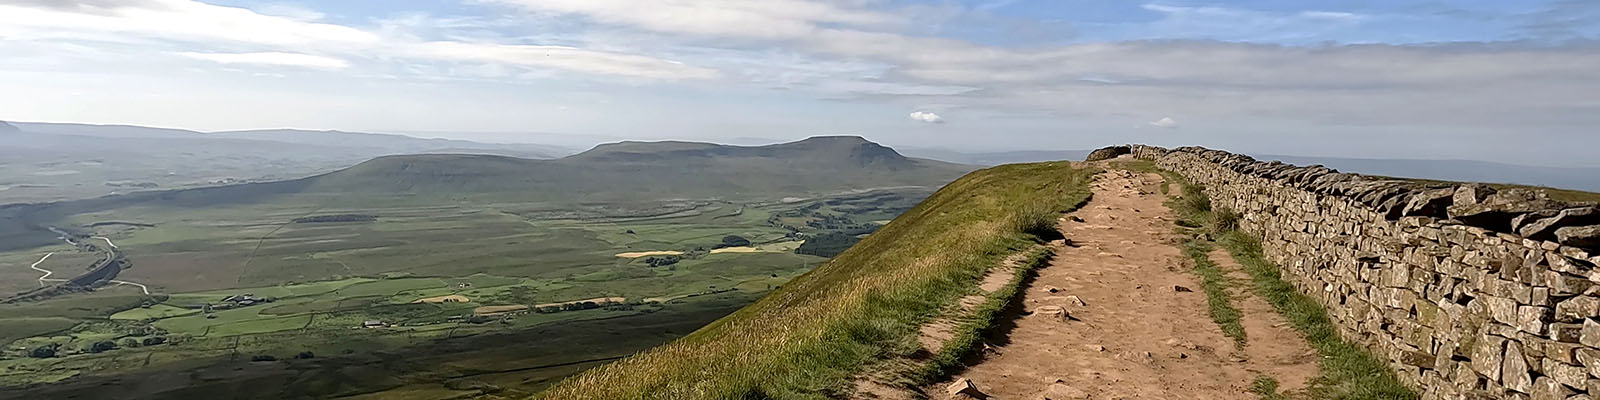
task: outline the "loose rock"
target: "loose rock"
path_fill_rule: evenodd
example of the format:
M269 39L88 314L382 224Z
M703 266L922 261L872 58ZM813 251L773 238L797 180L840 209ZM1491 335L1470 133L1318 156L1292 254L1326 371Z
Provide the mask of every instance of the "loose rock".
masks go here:
M979 389L974 382L966 378L960 378L946 388L946 394L954 398L961 398L961 396L965 396L978 399L986 399L989 397Z

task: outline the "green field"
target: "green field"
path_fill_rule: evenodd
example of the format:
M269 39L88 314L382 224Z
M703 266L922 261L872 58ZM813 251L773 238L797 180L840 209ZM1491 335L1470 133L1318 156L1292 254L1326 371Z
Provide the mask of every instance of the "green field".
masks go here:
M824 258L793 253L809 234L876 228L870 221L889 219L914 205L928 193L911 189L834 195L787 202L680 201L667 204L588 205L579 217L550 204L506 202L472 203L425 207L375 201L363 208L333 208L310 198L286 197L270 203L196 208L144 206L74 215L63 223L115 241L133 264L117 278L148 285L154 294L147 297L131 286L115 286L28 303L0 305L0 388L59 381L86 382L131 374L176 372L249 359L264 354L287 359L301 352L352 357L446 339L515 334L594 319L635 318L726 298L748 298L775 289L824 262ZM9 286L11 294L37 286L38 272L26 267L47 252L58 252L40 266L68 277L82 271L95 257L62 244L0 253L4 276L26 283ZM626 297L629 304L603 309L473 318L475 307L554 303L600 297ZM645 259L617 257L618 252L675 251L687 253L670 265L651 266ZM373 214L371 222L292 223L306 215ZM749 239L751 248L711 254L729 234ZM541 372L549 381L594 366L599 362ZM267 301L234 308L220 306L227 297L245 295ZM419 299L459 295L468 301L418 304ZM670 337L628 338L627 343L658 343L688 332L692 327ZM45 346L59 349L56 358L35 358L29 353ZM153 226L87 225L106 220L135 221ZM96 354L92 346L108 340L118 346ZM382 321L383 328L361 328L368 321ZM590 347L589 353L610 353L604 347Z

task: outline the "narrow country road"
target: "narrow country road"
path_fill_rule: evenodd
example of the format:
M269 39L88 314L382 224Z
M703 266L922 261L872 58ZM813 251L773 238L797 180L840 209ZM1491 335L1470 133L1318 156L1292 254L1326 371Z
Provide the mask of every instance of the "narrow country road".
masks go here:
M126 281L116 280L112 280L108 282L115 283L121 285L130 285L139 287L145 295L150 295L150 292L147 286L137 283Z
M37 267L44 262L54 254L54 252L50 252L31 265L30 268L44 273L45 274L38 278L41 287L42 287L47 285L46 281L65 281L62 279L47 279L54 273L52 271Z

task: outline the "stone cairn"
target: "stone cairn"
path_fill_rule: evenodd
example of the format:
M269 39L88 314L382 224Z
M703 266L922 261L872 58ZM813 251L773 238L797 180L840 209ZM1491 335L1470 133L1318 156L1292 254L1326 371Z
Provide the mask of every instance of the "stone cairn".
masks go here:
M1127 152L1202 185L1214 204L1241 213L1240 229L1261 238L1264 255L1281 267L1285 279L1324 305L1345 339L1362 344L1388 361L1403 381L1424 393L1424 399L1503 399L1570 400L1600 397L1600 285L1600 209L1594 204L1565 203L1548 198L1541 190L1495 189L1483 184L1410 181L1343 173L1321 166L1302 167L1197 147L1167 148L1133 145L1105 151L1103 155Z

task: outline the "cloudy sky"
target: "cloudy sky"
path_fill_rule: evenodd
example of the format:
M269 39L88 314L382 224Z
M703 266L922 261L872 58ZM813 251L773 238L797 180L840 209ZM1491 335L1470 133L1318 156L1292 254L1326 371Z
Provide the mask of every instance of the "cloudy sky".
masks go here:
M506 141L526 140L525 131L631 138L720 140L789 139L821 134L856 134L893 145L987 150L1080 149L1125 142L1204 146L1280 154L1482 159L1544 165L1600 165L1600 1L1289 1L963 0L327 0L323 1L183 0L0 0L0 120L136 124L208 130L284 127L404 132Z

